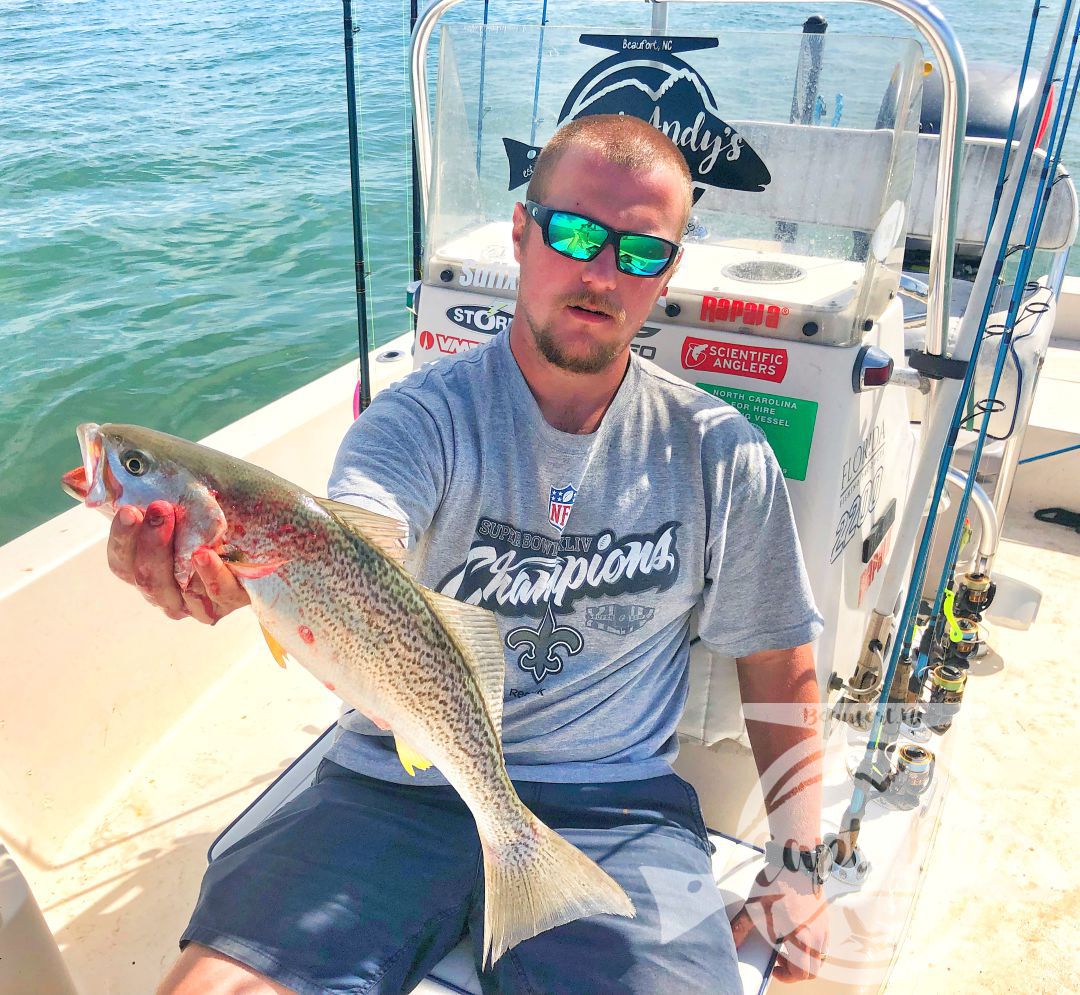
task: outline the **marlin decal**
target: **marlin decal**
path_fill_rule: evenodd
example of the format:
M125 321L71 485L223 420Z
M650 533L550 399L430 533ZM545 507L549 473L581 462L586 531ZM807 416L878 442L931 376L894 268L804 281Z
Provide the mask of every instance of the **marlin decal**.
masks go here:
M590 69L572 88L559 112L558 125L592 114L626 114L647 121L674 141L686 159L692 176L695 204L708 187L760 192L771 182L771 174L763 162L737 130L720 118L712 92L697 70L673 53L719 47L718 38L704 38L607 35L581 35L580 43L616 52ZM509 163L511 191L529 182L540 148L504 137L503 141Z

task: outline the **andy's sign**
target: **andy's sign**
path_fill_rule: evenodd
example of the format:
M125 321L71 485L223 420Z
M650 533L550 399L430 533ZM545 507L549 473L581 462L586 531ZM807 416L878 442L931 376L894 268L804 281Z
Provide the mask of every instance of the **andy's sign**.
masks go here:
M674 141L687 160L694 186L695 204L708 187L762 192L772 176L758 155L734 128L721 119L711 91L698 72L674 53L718 47L719 39L678 37L581 35L581 43L614 52L579 79L565 99L557 124L594 114L626 114L647 121ZM540 148L508 138L503 139L510 167L509 191L529 182Z

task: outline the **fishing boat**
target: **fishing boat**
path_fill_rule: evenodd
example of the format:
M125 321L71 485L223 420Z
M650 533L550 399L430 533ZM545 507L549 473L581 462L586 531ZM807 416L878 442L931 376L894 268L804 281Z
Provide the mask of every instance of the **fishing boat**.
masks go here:
M1060 599L1078 569L1041 587L1027 578L1043 551L1075 551L1080 445L1073 415L1080 362L1080 282L1065 278L1065 261L1077 232L1077 194L1060 155L1076 89L1077 16L1071 0L1042 16L1055 21L1045 56L1030 45L1020 72L970 71L952 31L933 7L913 0L871 0L897 17L895 35L832 33L822 17L753 34L718 30L720 3L604 5L592 24L559 24L554 2L534 25L461 15L457 0L438 0L415 14L410 57L415 142L413 239L401 239L416 280L402 291L401 335L375 348L368 341L357 111L350 109L362 375L350 363L203 440L321 493L343 431L377 391L417 366L468 351L509 325L517 283L508 223L544 141L563 122L590 113L634 113L666 132L686 154L696 194L680 270L633 344L634 352L740 409L771 443L788 484L812 588L827 627L815 647L820 688L825 736L823 835L830 841L828 959L807 992L881 991L901 949L954 780L949 759L986 674L1017 662L1011 647L1062 644L1062 617L1039 612L1043 597ZM168 622L107 573L104 520L75 508L0 548L0 602L6 643L0 718L0 995L147 992L169 966L206 863L306 785L332 737L341 703L303 671L276 672L251 613L235 613L213 628ZM713 871L731 913L746 898L769 836L762 791L785 790L787 771L758 783L733 664L694 640L678 771L696 786L716 849ZM468 945L445 958L417 992L480 992ZM777 952L759 936L739 950L744 992L767 988ZM344 4L349 96L354 99L354 28Z

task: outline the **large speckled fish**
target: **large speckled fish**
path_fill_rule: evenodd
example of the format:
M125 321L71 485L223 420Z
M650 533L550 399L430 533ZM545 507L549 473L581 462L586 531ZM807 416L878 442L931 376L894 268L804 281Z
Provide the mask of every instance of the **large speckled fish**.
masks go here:
M505 659L494 615L420 587L401 566L403 532L400 523L314 496L263 469L197 444L137 426L82 424L78 429L84 464L62 477L67 492L110 516L125 504L144 509L155 499L179 505L175 535L175 578L184 589L194 574L192 555L205 546L218 552L243 584L279 663L287 652L355 709L392 729L405 769L434 763L465 801L475 819L483 849L486 886L484 960L489 965L514 944L555 926L598 912L633 916L633 905L621 887L594 862L546 826L522 804L506 772L500 742Z

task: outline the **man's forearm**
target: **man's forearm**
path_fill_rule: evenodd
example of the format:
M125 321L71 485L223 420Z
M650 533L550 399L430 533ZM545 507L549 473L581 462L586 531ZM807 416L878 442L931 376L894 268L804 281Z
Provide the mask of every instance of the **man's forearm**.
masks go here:
M820 702L813 657L809 644L789 649L764 651L736 660L742 698L747 715L747 728L763 789L771 834L782 845L790 840L805 848L820 843L821 790L821 753Z

